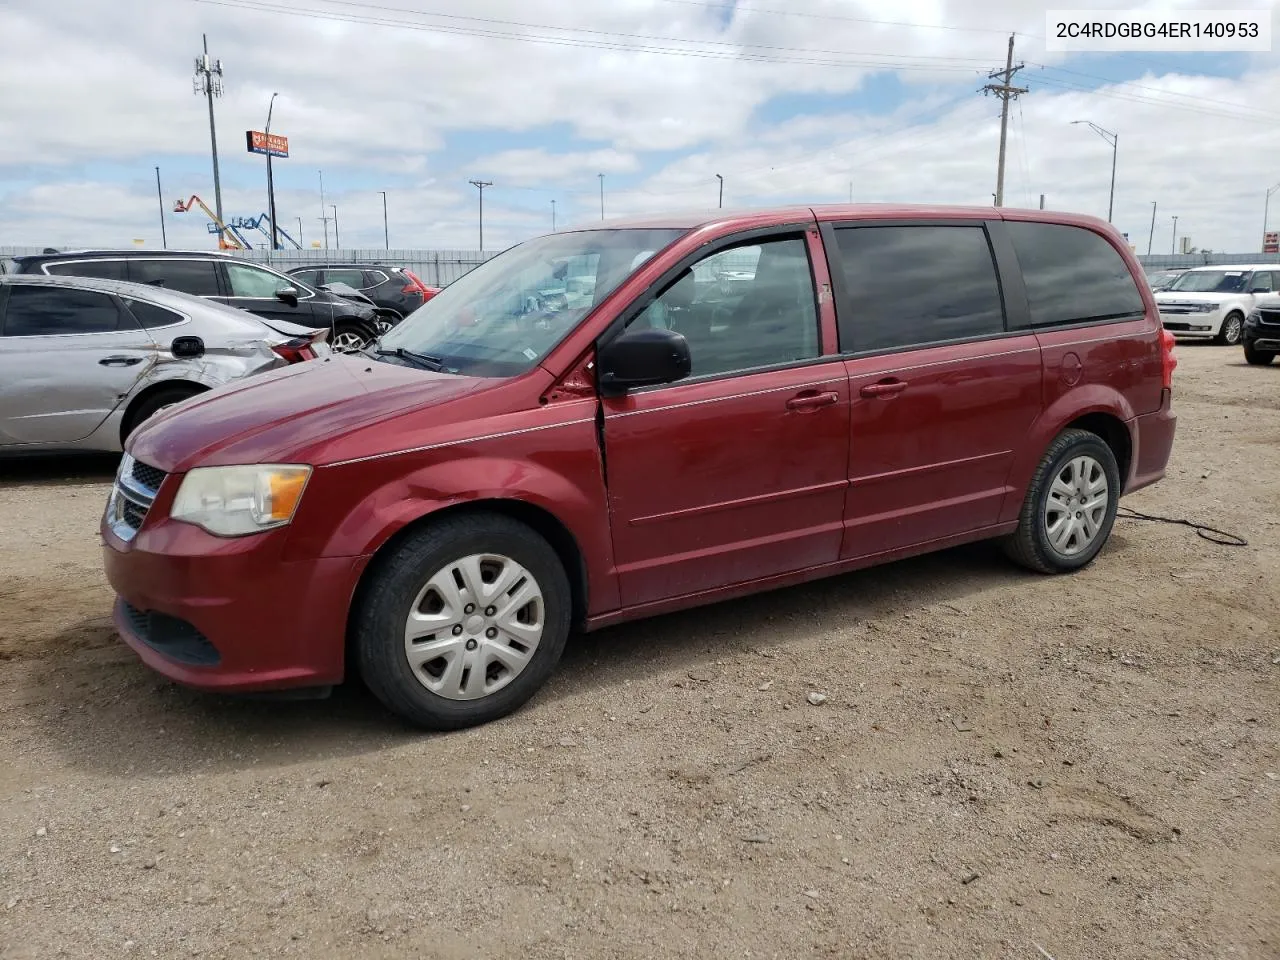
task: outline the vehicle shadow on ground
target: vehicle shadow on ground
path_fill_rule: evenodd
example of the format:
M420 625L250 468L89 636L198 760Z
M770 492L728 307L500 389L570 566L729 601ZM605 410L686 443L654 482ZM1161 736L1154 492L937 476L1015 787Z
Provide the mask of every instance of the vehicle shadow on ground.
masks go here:
M90 485L113 481L120 459L120 454L100 453L79 454L30 456L6 455L0 459L0 488L51 484L64 485Z
M285 766L381 751L417 741L428 735L411 728L386 711L358 682L348 682L324 700L259 700L203 694L171 684L149 671L115 636L109 622L99 618L74 627L50 642L48 655L22 663L32 725L44 730L49 745L73 765L110 777L159 777L205 770ZM944 603L954 605L948 616L963 612L965 597L1032 576L1012 566L992 544L977 544L889 565L572 637L558 672L530 705L532 710L657 673L692 670L721 658L783 645L861 621L913 614ZM521 723L522 711L504 722ZM1117 537L1110 549L1124 548Z

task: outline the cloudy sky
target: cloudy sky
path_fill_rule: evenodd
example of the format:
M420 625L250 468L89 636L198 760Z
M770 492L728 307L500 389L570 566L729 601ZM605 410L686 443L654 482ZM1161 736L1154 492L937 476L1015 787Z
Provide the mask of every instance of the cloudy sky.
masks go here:
M1078 211L1106 216L1112 147L1078 119L1119 133L1114 221L1145 254L1156 202L1154 252L1170 252L1174 224L1200 248L1231 252L1259 250L1266 190L1280 179L1280 58L1275 54L1058 54L1044 50L1047 8L1213 10L1224 0L1164 3L1008 0L285 0L2 0L0 18L0 245L160 245L160 218L154 170L159 165L170 246L212 247L201 215L171 213L174 200L196 194L214 205L207 110L192 86L193 61L207 33L211 55L224 62L224 95L215 102L225 215L254 217L266 208L265 158L246 153L245 130L262 128L275 91L273 131L289 137L291 156L273 163L280 224L309 244L322 238L320 181L345 248L383 246L382 195L387 192L392 247L476 248L478 193L468 180L492 181L484 193L485 247L492 250L551 229L553 201L557 226L599 220L601 178L606 215L716 206L721 173L726 208L800 202L993 202L1000 102L977 91L1004 59L1009 32L1017 32L1018 81L1031 90L1011 106L1005 204ZM1274 2L1231 0L1230 8L1271 11ZM1271 211L1280 226L1280 191Z

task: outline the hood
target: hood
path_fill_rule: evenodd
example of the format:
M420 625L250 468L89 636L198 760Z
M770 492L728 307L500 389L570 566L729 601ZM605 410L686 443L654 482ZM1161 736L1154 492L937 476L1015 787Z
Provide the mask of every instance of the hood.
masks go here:
M1190 303L1219 303L1225 300L1245 295L1241 293L1217 292L1198 293L1194 292L1183 292L1172 290L1163 290L1155 292L1155 298L1158 303L1185 302Z
M420 440L424 429L455 422L466 415L464 400L505 388L510 381L439 374L366 358L336 354L321 360L311 360L255 375L201 394L152 418L129 439L128 452L145 463L169 472L185 472L193 467L264 462L292 462L319 465L342 456L326 457L326 451L340 447L349 456L352 446L344 441L363 428L410 413L404 428ZM381 449L396 449L396 429L370 438Z

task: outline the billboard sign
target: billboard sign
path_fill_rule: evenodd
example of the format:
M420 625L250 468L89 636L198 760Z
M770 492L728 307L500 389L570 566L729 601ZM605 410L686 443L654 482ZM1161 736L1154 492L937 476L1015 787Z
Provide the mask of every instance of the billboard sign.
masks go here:
M286 158L288 157L288 138L276 135L268 135L262 131L246 131L247 152Z
M1263 252L1272 254L1276 253L1280 253L1280 232L1269 231L1264 234Z

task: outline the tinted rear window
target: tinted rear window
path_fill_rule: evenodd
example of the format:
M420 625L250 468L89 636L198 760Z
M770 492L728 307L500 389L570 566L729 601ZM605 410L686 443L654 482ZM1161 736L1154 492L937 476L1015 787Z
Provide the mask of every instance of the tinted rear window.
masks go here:
M4 320L4 335L13 337L100 333L115 331L121 324L120 312L113 299L107 294L60 287L32 285L16 285L10 288Z
M1038 327L1117 318L1143 314L1145 307L1141 294L1121 254L1102 236L1087 229L1069 225L1011 221L1007 225L1022 271L1030 308L1031 326Z
M117 280L127 280L125 265L122 260L86 260L46 264L45 271L50 274L68 276L88 277Z
M148 260L134 259L129 264L131 280L199 296L216 296L220 295L216 271L217 264L210 260L188 260L166 259Z
M843 352L864 352L1000 334L1004 329L1003 306L992 254L984 228L977 226L864 226L836 229L838 250L848 291L846 308L840 315L840 345Z

